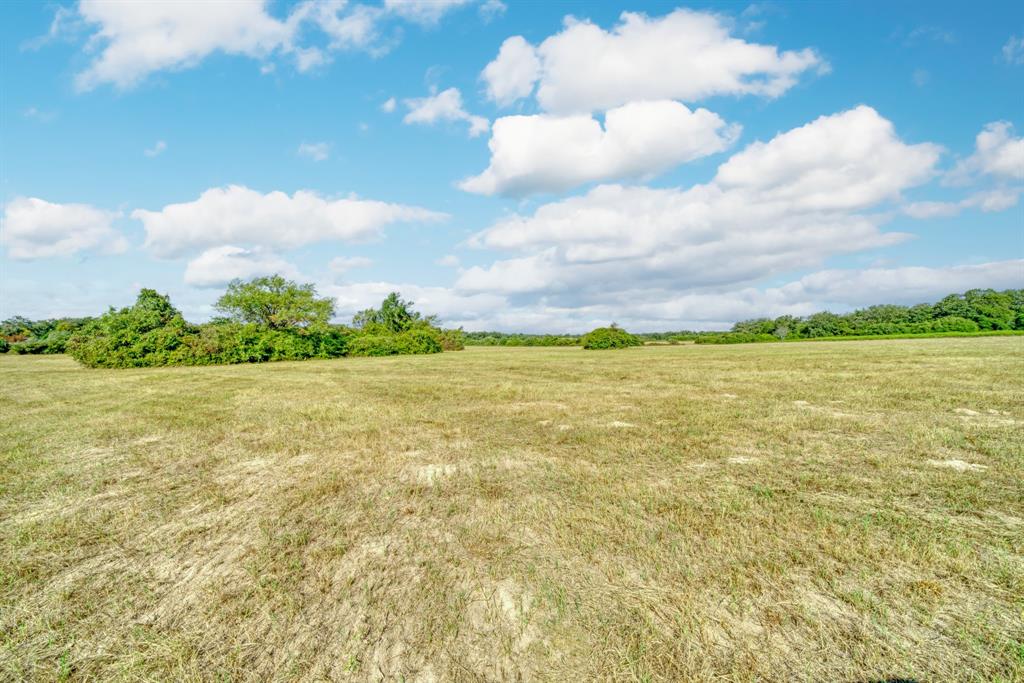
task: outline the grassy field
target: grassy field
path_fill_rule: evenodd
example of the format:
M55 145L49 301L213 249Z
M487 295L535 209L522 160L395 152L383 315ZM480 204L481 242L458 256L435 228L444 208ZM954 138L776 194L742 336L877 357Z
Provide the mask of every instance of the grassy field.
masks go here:
M86 371L64 357L0 356L0 680L624 680L773 680L858 681L907 676L929 681L1024 680L1024 338L973 339L660 347L596 353L570 348L478 348L443 355L201 368Z

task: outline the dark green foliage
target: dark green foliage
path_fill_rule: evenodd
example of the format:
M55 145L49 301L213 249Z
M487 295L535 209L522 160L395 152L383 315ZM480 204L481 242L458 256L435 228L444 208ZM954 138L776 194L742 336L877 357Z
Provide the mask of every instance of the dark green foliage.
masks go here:
M17 316L0 323L0 341L4 341L4 348L19 354L55 354L64 353L67 342L73 332L88 322L88 318L78 319L68 318L33 321Z
M0 338L0 353L7 353L10 349L10 345L8 341L4 338Z
M979 326L975 321L965 318L957 316L946 316L935 320L931 322L929 327L931 332L976 332L980 330ZM1006 329L1004 328L993 328L996 329Z
M405 331L415 326L427 325L432 326L436 325L436 318L432 316L424 317L412 309L413 302L403 300L397 292L392 292L383 300L380 309L366 309L357 313L353 318L353 326L363 329L383 328L388 333L397 334Z
M173 354L190 337L198 333L197 328L186 323L179 312L171 305L168 297L150 289L142 289L134 305L118 310L111 308L107 313L78 329L67 342L67 352L80 362L90 367L141 367L172 364Z
M614 325L609 327L596 328L582 337L581 342L584 349L595 350L628 348L634 346L642 346L643 342L637 337Z
M763 333L743 332L727 332L729 333L707 334L699 335L694 342L698 344L735 344L765 342L775 342L780 340L772 334Z
M464 332L465 344L475 346L575 346L580 344L579 336L567 335L547 335L516 333L486 332Z
M973 333L981 331L1024 330L1024 290L997 291L976 289L960 294L952 294L933 304L920 304L910 307L894 305L877 305L840 315L828 312L819 312L804 318L784 316L772 320L767 318L744 321L735 324L729 333L705 333L698 336L697 343L744 343L748 341L768 341L767 335L784 340L920 334ZM750 339L741 335L754 335Z
M334 302L328 298L317 298L314 286L310 284L300 285L276 275L265 277L259 277L247 282L236 280L230 283L227 291L216 303L215 308L237 322L258 324L273 329L286 329L319 325L326 325L334 314Z
M440 331L435 328L423 327L417 327L398 334L376 333L355 335L349 343L348 355L355 356L382 356L408 354L417 354L438 353L443 350Z
M461 330L443 331L433 325L434 319L411 310L411 303L402 301L395 293L382 304L383 315L369 316L358 330L328 323L334 305L329 299L318 299L312 285L300 285L275 277L259 278L247 283L233 282L217 307L231 316L202 325L189 325L166 297L152 290L142 289L134 306L110 311L73 332L60 331L49 333L67 336L67 352L86 366L119 368L170 365L200 365L246 363L362 355L372 356L442 352L444 346L461 349ZM21 341L19 352L38 352L26 341Z

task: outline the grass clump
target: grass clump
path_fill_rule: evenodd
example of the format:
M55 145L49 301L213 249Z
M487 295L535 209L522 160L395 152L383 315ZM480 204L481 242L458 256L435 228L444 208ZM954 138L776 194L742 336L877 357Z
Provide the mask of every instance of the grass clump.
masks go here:
M620 349L643 345L642 340L613 324L608 327L597 328L581 337L580 342L584 349L593 350Z

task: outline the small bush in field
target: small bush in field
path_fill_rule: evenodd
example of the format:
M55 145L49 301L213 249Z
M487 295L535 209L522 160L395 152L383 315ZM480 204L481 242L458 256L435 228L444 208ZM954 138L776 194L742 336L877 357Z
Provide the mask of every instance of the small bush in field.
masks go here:
M581 342L584 349L596 350L609 349L617 349L640 346L644 343L637 337L616 326L610 327L596 328L582 337Z
M453 351L464 350L465 346L464 332L461 327L456 329L446 329L441 331L440 336L440 343L444 351Z
M5 339L0 338L0 353L7 353L10 348L9 342Z

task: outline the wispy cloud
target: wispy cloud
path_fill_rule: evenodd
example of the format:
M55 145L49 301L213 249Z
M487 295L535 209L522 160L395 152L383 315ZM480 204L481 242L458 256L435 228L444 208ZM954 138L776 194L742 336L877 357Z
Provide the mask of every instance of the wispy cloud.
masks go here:
M167 144L162 140L158 140L152 148L146 149L144 151L145 156L152 158L157 156L163 153L167 149Z
M325 142L307 143L304 142L299 145L297 152L298 155L317 162L326 160L329 155L329 144Z

